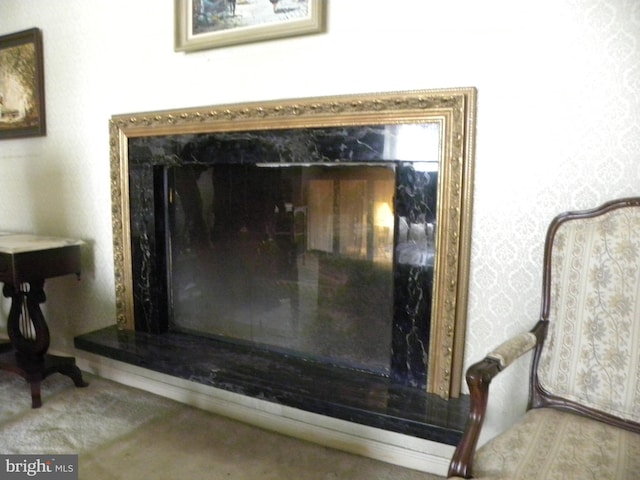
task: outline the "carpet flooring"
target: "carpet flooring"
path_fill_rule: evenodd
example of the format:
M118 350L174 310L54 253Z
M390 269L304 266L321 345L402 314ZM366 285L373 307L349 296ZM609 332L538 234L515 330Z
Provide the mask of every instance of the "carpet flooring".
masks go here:
M241 480L319 480L342 479L383 480L435 480L439 477L335 450L263 430L139 390L85 374L90 384L87 388L75 388L69 378L55 374L42 383L43 407L31 410L29 387L21 377L0 371L0 453L43 454L79 454L79 478L90 480L142 479Z

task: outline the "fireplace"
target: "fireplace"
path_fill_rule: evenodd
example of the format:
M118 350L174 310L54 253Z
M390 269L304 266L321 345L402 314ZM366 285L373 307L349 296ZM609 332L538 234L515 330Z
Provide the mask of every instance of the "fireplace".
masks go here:
M340 418L453 443L463 425L466 401L460 394L471 206L472 143L475 90L460 89L292 100L117 116L111 122L112 181L118 326L78 337L75 345L117 359L228 390Z

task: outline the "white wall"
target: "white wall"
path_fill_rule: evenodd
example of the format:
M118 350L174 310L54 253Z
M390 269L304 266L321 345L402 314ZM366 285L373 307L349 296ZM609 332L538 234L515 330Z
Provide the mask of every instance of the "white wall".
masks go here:
M54 332L53 349L71 351L73 335L115 323L110 200L108 120L113 114L269 99L395 90L473 86L479 88L478 107L475 198L466 365L512 333L532 326L539 313L542 248L545 226L560 211L594 206L613 197L640 194L640 3L635 0L542 0L527 3L510 0L329 0L327 33L187 54L173 52L173 2L169 0L1 0L0 5L0 35L36 26L43 30L48 136L0 142L0 230L23 231L80 238L89 242L84 254L84 276L79 284L70 276L48 281L46 311ZM510 387L526 377L526 361L521 361L494 384L487 435L500 431L523 411L527 392L508 393Z

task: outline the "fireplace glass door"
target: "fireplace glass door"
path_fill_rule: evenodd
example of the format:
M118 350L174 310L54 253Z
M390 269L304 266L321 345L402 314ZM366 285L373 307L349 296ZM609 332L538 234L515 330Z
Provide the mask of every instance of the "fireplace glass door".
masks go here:
M172 329L193 332L281 351L285 353L385 374L390 371L392 324L394 297L394 257L396 168L393 164L298 165L199 163L168 167L166 176L169 193L168 223L169 267L171 280L169 289Z

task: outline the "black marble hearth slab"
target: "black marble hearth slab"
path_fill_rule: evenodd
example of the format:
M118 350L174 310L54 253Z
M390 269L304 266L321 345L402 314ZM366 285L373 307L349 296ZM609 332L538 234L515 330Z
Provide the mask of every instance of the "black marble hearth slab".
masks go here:
M394 385L384 376L313 362L256 348L237 345L205 337L173 332L158 335L118 330L114 326L75 337L76 348L123 362L206 385L323 415L447 444L454 445L460 440L469 406L468 396L447 401L414 388Z

